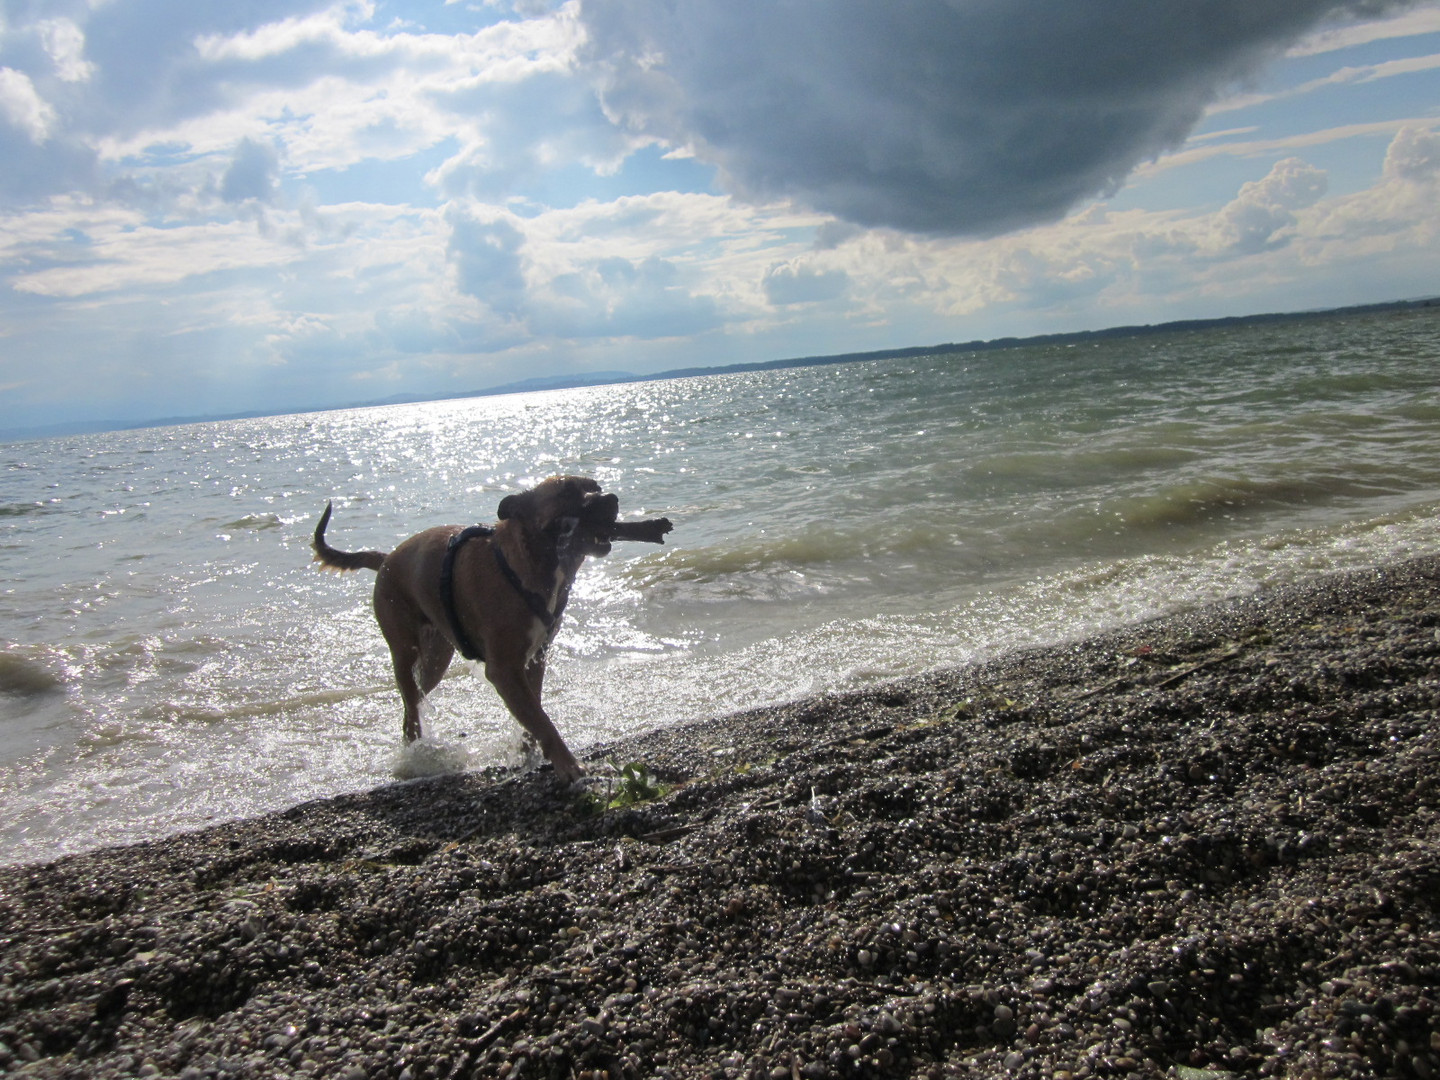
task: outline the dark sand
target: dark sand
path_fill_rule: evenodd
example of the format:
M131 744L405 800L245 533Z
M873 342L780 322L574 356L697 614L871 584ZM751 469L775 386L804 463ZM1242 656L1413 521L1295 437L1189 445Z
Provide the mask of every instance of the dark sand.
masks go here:
M0 1072L37 1077L365 1077L938 1076L1440 1076L1440 560L1428 559L1302 586L933 677L663 731L605 748L598 756L643 761L676 788L642 805L594 813L544 772L519 777L464 775L402 784L137 846L0 871Z

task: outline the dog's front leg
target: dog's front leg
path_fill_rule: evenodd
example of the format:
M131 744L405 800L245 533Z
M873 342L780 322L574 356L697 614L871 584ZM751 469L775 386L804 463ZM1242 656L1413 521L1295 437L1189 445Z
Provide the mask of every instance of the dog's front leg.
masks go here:
M503 665L488 661L484 672L513 716L539 745L545 757L552 764L561 783L572 784L584 776L584 770L572 755L561 736L541 705L537 687L543 676L543 666L532 683L532 676L523 665Z
M542 692L544 679L546 671L546 651L542 648L531 660L526 668L527 680L537 702L542 700Z

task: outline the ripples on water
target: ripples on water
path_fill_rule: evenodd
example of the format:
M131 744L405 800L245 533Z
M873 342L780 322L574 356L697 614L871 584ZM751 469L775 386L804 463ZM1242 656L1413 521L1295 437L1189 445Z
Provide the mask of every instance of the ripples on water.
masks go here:
M489 688L459 665L435 696L434 739L403 755L387 653L367 607L372 575L323 576L308 568L308 536L326 499L337 505L329 536L338 547L386 547L429 523L490 521L500 496L557 472L589 473L617 492L629 516L670 515L677 525L665 549L625 545L583 569L554 657L547 703L575 747L647 727L958 662L1288 580L1299 574L1434 551L1437 545L1440 315L1415 312L1094 342L189 426L16 444L0 448L0 573L7 603L0 615L1 860L23 859L174 830L421 772L518 759L517 732Z

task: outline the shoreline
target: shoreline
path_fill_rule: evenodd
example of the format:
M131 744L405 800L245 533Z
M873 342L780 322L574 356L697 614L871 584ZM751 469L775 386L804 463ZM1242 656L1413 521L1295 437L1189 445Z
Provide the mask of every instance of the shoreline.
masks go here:
M555 785L550 773L473 773L410 781L177 836L0 870L0 1070L31 1077L220 1077L719 1076L808 1077L993 1075L1063 1080L1097 1076L1440 1076L1440 557L1335 575L968 667L678 726L588 749L586 760L642 761L671 791L608 811Z

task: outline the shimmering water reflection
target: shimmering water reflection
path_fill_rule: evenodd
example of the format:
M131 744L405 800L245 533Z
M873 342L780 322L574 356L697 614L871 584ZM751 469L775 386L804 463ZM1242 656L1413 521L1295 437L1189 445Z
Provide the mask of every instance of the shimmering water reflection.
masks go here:
M582 571L551 666L549 706L575 747L636 730L969 660L1332 569L1434 551L1440 542L1439 314L1422 311L1107 341L1083 347L1028 348L210 424L15 444L0 448L0 762L0 858L14 861L151 835L435 769L516 760L517 732L489 688L458 665L435 696L434 743L403 756L387 654L368 610L371 575L323 576L309 568L308 536L327 499L336 503L330 538L338 547L389 547L423 525L491 520L500 497L557 472L589 473L620 495L627 516L670 515L677 527L665 549L624 545Z

